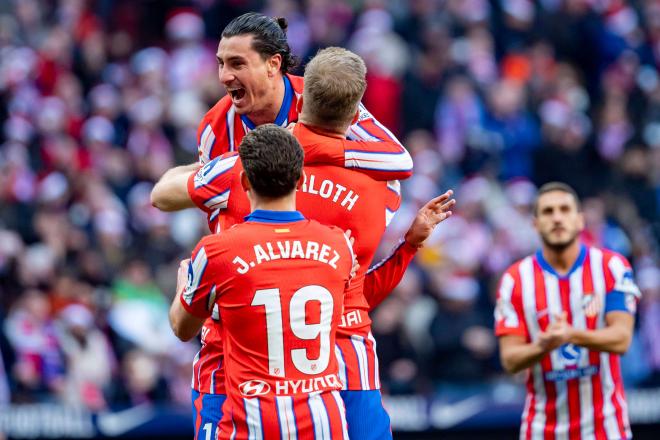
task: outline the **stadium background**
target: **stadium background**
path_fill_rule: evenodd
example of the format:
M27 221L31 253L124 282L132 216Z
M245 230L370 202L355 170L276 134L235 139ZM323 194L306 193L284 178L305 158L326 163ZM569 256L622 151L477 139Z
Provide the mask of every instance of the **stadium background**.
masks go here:
M420 203L452 187L458 202L454 217L440 226L393 295L373 313L383 385L398 438L450 438L515 437L524 394L522 376L507 377L498 364L492 321L494 283L508 264L536 249L538 242L531 225L530 206L537 185L557 179L572 184L583 198L587 226L584 241L616 250L631 259L643 294L633 343L623 362L632 421L638 438L652 438L660 428L660 222L660 2L653 0L325 0L219 1L5 0L0 5L0 361L0 438L81 438L98 436L187 437L190 431L190 364L197 347L176 341L169 328L166 311L174 290L176 267L206 228L202 215L193 210L167 215L150 206L149 191L166 168L195 160L196 128L203 113L222 95L214 56L220 31L230 19L250 9L288 18L290 45L303 63L319 48L335 44L347 47L364 57L369 70L365 104L379 120L395 132L414 156L415 175L403 184L404 203L381 244L381 258L404 232Z

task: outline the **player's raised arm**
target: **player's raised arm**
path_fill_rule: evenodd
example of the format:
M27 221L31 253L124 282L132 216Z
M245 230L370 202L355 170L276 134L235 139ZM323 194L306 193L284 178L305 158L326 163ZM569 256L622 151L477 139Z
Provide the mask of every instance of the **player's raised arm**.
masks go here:
M187 188L187 182L190 175L195 173L199 167L197 163L176 167L166 171L160 179L155 185L151 193L151 201L152 205L162 211L171 212L193 207L195 206L189 196Z
M426 240L437 225L452 215L451 209L455 204L456 200L452 198L453 190L449 190L443 194L431 200L419 210L405 237L389 257L369 269L365 277L364 295L372 309L379 305L400 282L406 270L419 248L421 248Z

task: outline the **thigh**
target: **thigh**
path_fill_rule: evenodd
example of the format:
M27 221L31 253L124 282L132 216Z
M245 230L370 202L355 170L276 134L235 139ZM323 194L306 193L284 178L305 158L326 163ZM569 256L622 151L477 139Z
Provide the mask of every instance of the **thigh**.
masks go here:
M349 436L351 439L370 440L391 440L392 438L390 419L382 404L382 398L379 390L359 391L345 390L340 393L345 405Z
M216 431L219 423L222 418L222 405L226 399L226 395L216 394L218 395L198 393L194 389L192 393L193 415L194 440L214 440L216 437Z

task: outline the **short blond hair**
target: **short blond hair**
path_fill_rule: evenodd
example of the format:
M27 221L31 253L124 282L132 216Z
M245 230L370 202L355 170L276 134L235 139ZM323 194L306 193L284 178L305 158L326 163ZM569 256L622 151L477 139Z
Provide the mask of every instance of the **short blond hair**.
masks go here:
M321 50L310 60L305 69L304 78L303 105L302 113L305 120L314 125L330 128L348 128L358 109L359 104L366 89L366 74L367 70L364 62L359 56L348 50L337 47L330 47Z

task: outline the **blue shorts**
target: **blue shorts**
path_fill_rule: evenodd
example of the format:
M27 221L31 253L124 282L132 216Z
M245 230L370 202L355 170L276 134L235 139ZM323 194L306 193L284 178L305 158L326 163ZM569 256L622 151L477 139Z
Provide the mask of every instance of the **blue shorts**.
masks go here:
M349 438L363 440L391 440L392 438L390 419L382 404L382 397L379 390L360 391L358 390L342 390L340 394L345 404Z
M222 406L227 396L223 394L204 394L192 389L192 404L193 416L194 440L215 440L216 436L216 431L219 423L222 418Z

